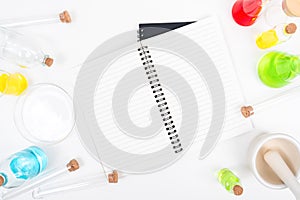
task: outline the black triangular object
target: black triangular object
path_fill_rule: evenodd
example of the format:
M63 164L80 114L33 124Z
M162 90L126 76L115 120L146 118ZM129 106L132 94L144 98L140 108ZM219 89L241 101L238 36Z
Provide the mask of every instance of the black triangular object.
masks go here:
M195 22L196 21L193 21L189 22L183 22L165 23L147 23L139 24L139 36L141 40L147 39L161 34L165 33L169 31L174 30L179 28L190 24Z

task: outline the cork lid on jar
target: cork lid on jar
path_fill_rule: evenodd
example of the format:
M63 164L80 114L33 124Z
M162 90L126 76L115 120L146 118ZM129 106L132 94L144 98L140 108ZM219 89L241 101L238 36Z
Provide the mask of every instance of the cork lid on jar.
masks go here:
M288 34L294 34L295 33L297 29L297 25L293 23L291 23L285 26L285 32Z

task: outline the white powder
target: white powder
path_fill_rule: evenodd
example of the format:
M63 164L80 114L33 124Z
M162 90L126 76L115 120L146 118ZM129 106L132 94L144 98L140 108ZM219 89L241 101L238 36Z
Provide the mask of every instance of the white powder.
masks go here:
M59 88L52 85L42 85L35 88L27 94L24 98L24 102L22 112L20 113L24 123L24 127L20 127L22 132L26 132L27 137L32 137L36 140L43 142L50 143L54 143L59 141L65 138L71 131L73 127L74 123L74 116L72 100L70 98L64 91Z

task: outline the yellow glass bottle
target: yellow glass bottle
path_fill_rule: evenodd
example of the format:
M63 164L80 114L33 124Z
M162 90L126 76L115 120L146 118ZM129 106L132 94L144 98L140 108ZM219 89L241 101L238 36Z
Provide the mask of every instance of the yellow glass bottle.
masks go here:
M2 94L19 96L21 94L27 89L28 85L27 79L21 74L19 73L10 74L4 73L0 75L0 91Z
M266 49L281 43L286 41L296 32L297 28L296 24L292 23L288 24L281 24L276 26L272 29L264 32L259 35L256 40L256 42L257 46L261 49Z

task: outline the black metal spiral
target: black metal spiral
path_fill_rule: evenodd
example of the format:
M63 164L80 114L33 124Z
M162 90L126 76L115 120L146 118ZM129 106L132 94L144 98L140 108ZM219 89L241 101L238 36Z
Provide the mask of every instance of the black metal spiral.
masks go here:
M179 136L176 129L171 113L162 88L160 82L159 77L156 70L149 50L147 46L145 46L141 45L141 46L138 50L140 57L141 55L141 60L152 90L156 102L161 116L166 130L167 132L175 153L179 153L183 151L183 148L180 142ZM141 30L137 33L141 34ZM141 37L140 35L139 40L140 42Z

